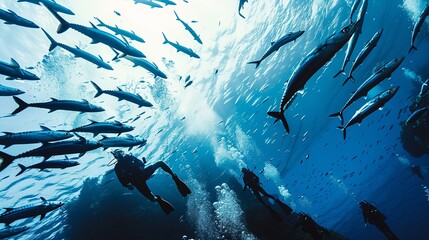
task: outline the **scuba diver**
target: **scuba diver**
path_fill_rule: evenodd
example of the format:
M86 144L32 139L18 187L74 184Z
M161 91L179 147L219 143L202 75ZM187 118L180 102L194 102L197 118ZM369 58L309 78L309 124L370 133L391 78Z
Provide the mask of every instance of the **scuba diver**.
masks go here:
M283 219L272 209L273 208L269 205L262 199L261 194L265 196L274 200L281 208L285 213L289 215L292 213L292 209L286 204L282 202L277 198L267 193L261 186L261 184L259 180L259 177L250 170L246 168L242 168L243 177L244 185L244 191L248 188L250 188L259 201L269 210L273 218L278 221L280 221Z
M302 228L303 232L310 234L314 240L319 240L323 239L324 234L325 235L329 236L329 232L324 228L320 226L307 214L302 212L301 212L299 213L298 214L298 219Z
M399 240L399 239L391 230L385 222L386 218L384 214L379 211L376 207L366 201L359 202L359 206L362 210L365 224L367 227L367 223L375 225L389 240Z
M184 197L185 197L192 192L183 181L175 174L172 171L163 161L159 161L149 166L145 166L146 162L145 158L141 159L144 161L142 161L130 154L125 154L124 151L117 149L111 154L117 159L117 163L114 169L119 181L122 185L132 191L134 187L138 190L147 198L154 203L156 201L165 213L167 214L171 213L174 209L172 205L167 201L163 199L158 195L154 195L149 188L146 183L147 180L152 177L155 171L159 168L171 175L180 193Z

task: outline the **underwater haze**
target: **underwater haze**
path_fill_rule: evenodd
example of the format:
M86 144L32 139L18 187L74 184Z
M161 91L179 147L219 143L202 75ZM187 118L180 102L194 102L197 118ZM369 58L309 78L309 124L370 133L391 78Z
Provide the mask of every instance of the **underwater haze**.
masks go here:
M4 0L0 2L1 10L11 9L20 16L32 21L41 28L31 28L0 22L0 61L9 63L12 57L24 69L38 76L40 80L6 80L7 74L0 75L0 84L26 92L16 96L28 103L48 102L52 99L86 101L105 109L99 112L53 111L32 107L12 115L18 105L12 96L0 96L0 131L13 133L40 130L41 125L54 130L71 130L94 122L115 121L135 127L119 136L146 139L146 144L121 149L139 158L145 157L149 165L163 160L187 185L193 192L183 199L169 175L159 169L148 182L150 189L170 202L176 210L166 215L157 204L148 200L135 189L131 191L122 186L115 175L112 151L117 148L96 148L77 159L78 154L68 154L69 159L78 161L79 165L63 169L29 169L17 176L20 171L18 164L28 166L41 162L43 157L18 158L0 172L0 208L12 208L41 203L40 197L65 203L63 207L48 213L40 222L38 217L14 221L11 226L26 226L30 228L10 239L313 239L302 228L294 215L303 211L332 234L322 239L385 239L384 235L372 224L365 225L359 202L368 200L386 216L386 222L399 239L429 240L429 127L429 109L412 124L405 123L416 110L429 106L429 92L419 95L422 85L429 77L429 19L424 22L414 42L416 49L409 53L413 29L429 1L425 0L364 0L368 5L361 31L350 60L345 70L347 74L362 48L382 28L383 32L377 45L353 74L355 80L342 85L347 75L334 76L341 68L347 49L348 42L311 77L287 105L284 113L290 129L288 134L281 122L268 115L268 111L278 111L288 81L299 65L319 44L348 25L353 0L174 0L175 5L167 5L161 1L105 0L55 0L75 14L57 13L68 22L90 27L100 23L94 17L111 26L129 31L142 38L144 42L116 34L118 40L141 51L146 60L166 75L156 77L146 69L136 65L119 49L96 41L73 29L57 34L59 22L46 4L35 4L24 1ZM284 221L276 223L250 190L243 192L242 168L248 168L258 175L264 189L291 207L294 213L290 216L282 214ZM363 82L390 61L401 56L406 58L389 78L378 84L344 111L344 124L329 115L339 111ZM363 105L381 93L396 86L400 88L394 97L358 124L348 127L345 140L339 126L344 126ZM50 42L42 28L56 41L92 54L109 65L113 70L101 68L59 46L50 51ZM97 91L91 81L104 90L120 90L139 95L153 106L142 106L105 94L96 97ZM258 68L248 62L259 60L274 42L289 32L305 31L300 37L286 44L262 61ZM13 156L40 147L41 143L8 146L0 151ZM109 133L96 135L84 132L68 140L83 138L94 141L118 135ZM175 41L200 57L192 57L174 48ZM201 38L201 44L175 16L175 12ZM411 166L420 166L423 179L411 170ZM112 30L98 25L100 30L114 34ZM53 156L50 160L65 159L64 155ZM357 20L360 4L352 18ZM151 2L162 6L151 8ZM417 124L427 127L419 131ZM415 141L424 146L417 149ZM1 222L1 229L8 227Z

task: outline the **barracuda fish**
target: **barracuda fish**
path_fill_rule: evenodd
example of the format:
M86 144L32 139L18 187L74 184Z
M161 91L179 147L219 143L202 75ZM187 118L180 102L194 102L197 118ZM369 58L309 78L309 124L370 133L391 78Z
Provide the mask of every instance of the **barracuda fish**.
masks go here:
M39 28L39 26L38 26L33 22L20 16L13 11L9 9L7 11L0 9L0 19L4 20L5 21L4 23L9 25L10 24L31 28Z
M0 137L0 145L4 145L4 149L5 149L13 145L20 144L26 144L45 143L57 141L68 139L74 136L73 134L67 132L61 131L54 131L44 126L40 126L41 131L32 131L15 133L7 132L3 132L6 134Z
M11 63L7 63L2 61L0 61L0 74L8 76L5 80L13 80L17 79L24 80L39 80L41 79L34 74L21 68L19 64L12 57L11 59Z
M174 43L168 40L164 33L162 33L164 38L164 40L163 44L169 44L175 48L176 48L177 52L182 52L190 56L190 57L199 58L197 59L201 58L191 49L181 45L178 42Z
M18 164L20 171L16 176L18 176L25 172L26 170L31 169L40 169L40 171L42 171L46 169L63 169L72 167L80 165L80 163L76 161L64 160L50 160L46 161L41 162L27 167L21 164Z
M92 45L100 42L105 44L117 50L122 52L121 57L128 55L139 57L146 57L143 53L130 45L126 42L122 41L115 36L107 32L98 29L95 25L91 23L92 27L87 27L80 25L68 22L64 19L58 14L54 11L47 7L47 8L54 16L60 23L57 30L57 33L62 33L66 31L71 28L83 34L92 39Z
M41 4L46 6L54 11L63 13L71 15L75 15L71 10L59 4L54 1L50 0L19 0L16 2L27 2L32 3L37 5L41 5Z
M383 29L382 29L376 33L365 45L364 47L353 62L351 69L347 78L343 83L342 85L344 86L350 78L351 79L354 81L354 77L352 75L356 68L361 65L366 58L377 45L378 42L383 32Z
M429 106L428 106L419 109L412 113L412 115L406 120L405 125L411 125L418 120L424 115L429 112Z
M149 102L143 99L140 95L127 92L123 91L120 87L116 88L119 90L102 90L95 82L91 81L92 85L94 86L97 91L96 95L94 97L96 98L102 94L105 94L113 96L118 98L118 101L126 100L127 101L136 104L140 107L152 107L153 105Z
M366 96L369 91L384 80L391 77L392 73L396 70L406 57L400 57L393 60L386 64L371 75L353 94L343 107L340 112L332 114L328 117L339 117L341 121L341 124L343 124L343 113L346 108L356 101L362 97Z
M49 52L53 50L58 46L68 51L73 54L77 58L81 58L86 60L94 64L99 68L105 68L103 69L113 70L113 68L103 60L101 56L95 56L90 53L80 49L79 47L74 48L61 43L57 42L43 29L42 29L45 34L49 40L50 40L51 44L49 48Z
M164 79L168 79L167 78L166 74L161 71L155 63L151 63L148 61L142 58L138 58L130 56L125 56L124 58L132 62L135 65L132 67L136 67L139 66L147 70L153 74L155 78L159 76L160 77Z
M147 141L146 139L140 139L128 134L124 137L111 137L101 136L103 137L100 141L101 144L105 151L107 148L116 147L127 148L130 150L134 147L138 146L138 148L140 148L146 145Z
M92 122L90 124L73 129L68 132L80 132L93 133L94 137L101 133L113 133L118 134L118 137L121 133L128 132L134 130L133 126L126 125L118 121L104 122L98 122L93 120L89 120Z
M358 110L356 112L347 124L343 127L341 126L337 128L341 130L342 129L344 141L346 138L346 132L347 128L357 123L361 123L364 119L372 113L381 108L395 95L399 88L400 87L394 87L392 88L387 90L377 95Z
M361 33L362 28L368 4L368 0L364 0L360 9L358 16L358 21L359 23L356 30L350 40L347 48L345 57L342 66L341 70L336 74L335 73L334 78L336 78L339 74L344 73L345 73L345 70L346 66L350 60L353 52L358 40Z
M7 210L0 215L0 223L4 223L8 226L13 222L17 220L26 218L35 217L40 215L40 221L44 218L46 214L64 205L64 203L60 202L51 202L46 200L45 198L41 197L42 203L40 204L35 204L27 205L17 208L4 208Z
M239 16L240 16L245 19L245 17L241 14L241 10L244 9L244 5L247 1L248 3L248 0L239 0L239 4L238 9Z
M13 227L7 226L7 227L0 230L0 239L4 239L15 236L29 229L29 227L25 226L17 227Z
M289 132L289 128L284 113L285 109L293 100L298 92L302 90L309 79L337 53L345 44L350 38L356 30L360 23L358 21L343 28L338 32L327 38L324 43L321 44L311 51L300 63L295 69L286 86L280 105L279 112L268 112L269 116L276 118L276 121L281 120L287 132Z
M175 10L174 13L176 17L176 20L182 23L182 24L185 28L194 38L198 43L202 44L202 42L198 34L185 22L179 18L179 17Z
M18 95L26 93L25 92L19 89L6 86L0 84L0 96L13 96Z
M290 42L294 41L301 36L304 32L305 31L296 31L298 32L293 32L289 33L282 37L278 40L274 42L271 42L271 46L267 51L262 57L261 59L257 61L250 62L247 64L256 64L256 67L254 68L258 68L261 62L269 56L280 49L282 46Z
M137 42L145 43L144 39L143 39L135 34L133 31L129 31L118 28L118 26L117 25L113 26L108 25L101 21L99 18L95 17L95 19L100 23L96 25L98 26L105 27L114 32L116 36L117 35L120 35L126 37L127 37L132 40L139 41Z
M75 154L79 154L79 157L82 157L85 153L89 151L94 150L103 146L100 142L93 141L89 141L82 137L79 138L81 139L77 140L64 141L52 143L45 143L40 147L20 154L16 156L10 155L0 151L0 161L1 159L0 172L4 169L9 165L15 160L20 158L35 157L42 157L46 160L53 156L62 155Z
M51 98L51 102L33 103L27 103L14 95L14 101L20 106L11 114L16 114L24 110L29 107L49 109L49 113L59 110L73 111L82 112L80 113L89 112L99 112L106 111L101 107L91 104L86 100L79 101L71 100L59 100L55 98Z
M152 8L162 8L162 6L161 5L150 0L134 0L135 4L141 3L151 7Z
M411 46L408 53L410 53L413 49L416 50L418 50L417 49L414 44L417 37L426 18L429 14L429 4L427 4L425 8L421 14L418 20L415 24L412 33L411 42Z

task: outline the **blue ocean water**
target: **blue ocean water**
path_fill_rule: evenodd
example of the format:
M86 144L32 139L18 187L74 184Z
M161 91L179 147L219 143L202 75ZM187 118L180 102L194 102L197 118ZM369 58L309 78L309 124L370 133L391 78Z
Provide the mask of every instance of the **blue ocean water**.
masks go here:
M169 176L160 171L149 182L152 191L168 199L177 209L169 216L135 190L131 192L121 186L112 171L110 150L99 149L89 152L79 159L80 165L69 169L46 171L30 170L19 176L17 164L32 165L43 158L26 158L17 160L0 173L0 189L1 207L17 207L39 201L39 197L67 203L60 210L49 213L42 221L29 219L13 223L32 227L15 239L92 239L96 238L153 239L193 239L290 239L269 220L256 227L258 203L247 202L252 196L243 197L241 167L253 169L260 177L264 187L290 205L295 211L308 213L317 223L350 239L383 239L383 235L373 226L365 227L358 203L363 200L373 203L387 216L387 223L400 239L429 239L429 200L428 179L422 181L409 171L412 164L420 165L427 177L429 155L414 157L401 146L401 123L411 115L410 108L420 89L421 82L428 78L429 26L427 20L416 40L417 50L408 54L413 26L428 2L423 0L369 0L362 32L352 56L353 60L367 41L383 27L384 32L377 46L355 73L356 82L340 87L346 76L332 77L340 69L347 46L343 47L332 60L314 75L286 112L291 131L288 135L280 123L275 124L265 112L278 109L286 82L301 60L314 48L348 23L352 1L249 0L241 12L247 19L238 16L238 0L176 1L177 5L153 8L128 0L56 1L74 11L75 16L60 14L68 21L88 26L97 17L111 25L133 31L146 42L129 41L167 74L168 79L154 78L152 74L124 59L110 61L116 54L104 44L91 44L90 39L73 30L56 35L58 22L44 6L11 0L0 1L0 9L11 9L42 27L58 41L101 56L114 70L98 69L93 65L59 48L49 52L49 41L40 29L23 28L15 25L0 25L0 60L5 61L12 57L24 68L34 67L30 70L40 77L41 81L1 80L1 84L21 89L27 93L19 97L29 102L47 101L52 97L60 99L85 99L106 109L103 113L73 113L60 111L47 114L46 110L30 108L14 116L8 116L17 106L11 97L1 97L0 121L1 131L14 132L37 130L41 124L57 130L67 130L86 124L91 120L102 121L111 117L136 127L130 134L147 139L147 146L129 151L134 155L148 158L149 164L163 159L193 190L189 198L181 198ZM327 116L338 111L357 88L378 67L399 56L407 57L390 79L384 81L369 93L368 99L361 99L345 112L346 120L370 98L392 86L400 86L400 90L393 99L358 125L350 127L345 141L337 127L340 121ZM138 94L155 105L150 108L142 108L106 95L94 98L96 91L89 81L93 81L107 90L118 88ZM268 58L256 69L247 63L261 57L273 41L291 31L306 31L299 39L286 45ZM189 47L202 58L194 59L163 43L162 31L173 42ZM199 34L203 44L198 44L176 19L173 10ZM13 146L2 151L14 155L40 146L35 144ZM185 88L184 78L189 75L193 83ZM91 134L82 134L85 138L101 140Z

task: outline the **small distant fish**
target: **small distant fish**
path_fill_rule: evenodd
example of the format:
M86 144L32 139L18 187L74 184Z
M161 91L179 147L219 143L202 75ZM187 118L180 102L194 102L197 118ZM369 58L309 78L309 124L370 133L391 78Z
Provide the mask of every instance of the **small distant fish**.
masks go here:
M71 167L78 166L80 163L76 161L64 160L52 160L50 161L43 161L39 163L35 164L32 165L27 167L21 164L18 164L20 171L16 176L18 176L25 172L28 169L40 169L40 171L42 171L46 169L63 169Z
M0 96L13 96L18 95L26 93L25 92L19 89L5 86L0 84Z
M244 5L247 1L248 3L248 0L239 0L239 4L238 9L239 16L240 16L245 19L245 17L241 14L241 10L244 9Z
M199 35L185 22L181 19L179 17L175 10L174 13L176 17L176 20L182 23L182 24L189 33L191 34L195 41L196 41L201 44L202 44L202 40L201 40Z
M427 79L424 83L423 82L420 90L419 97L422 97L425 93L429 91L429 79Z
M93 85L97 92L95 96L95 98L99 97L101 94L105 94L113 96L118 98L118 101L125 100L132 103L137 104L139 108L142 107L152 107L153 105L149 102L141 97L139 94L135 94L123 91L122 89L118 87L117 90L102 90L95 82L91 81L92 86Z
M193 82L194 81L190 81L186 83L184 87L186 88L190 86Z
M118 11L114 11L114 12L117 16L121 16L121 15Z
M189 81L191 77L189 76L191 75L188 75L185 80L185 83Z
M150 6L152 8L162 8L162 6L160 4L156 3L151 0L134 0L135 4L141 3L145 5Z

